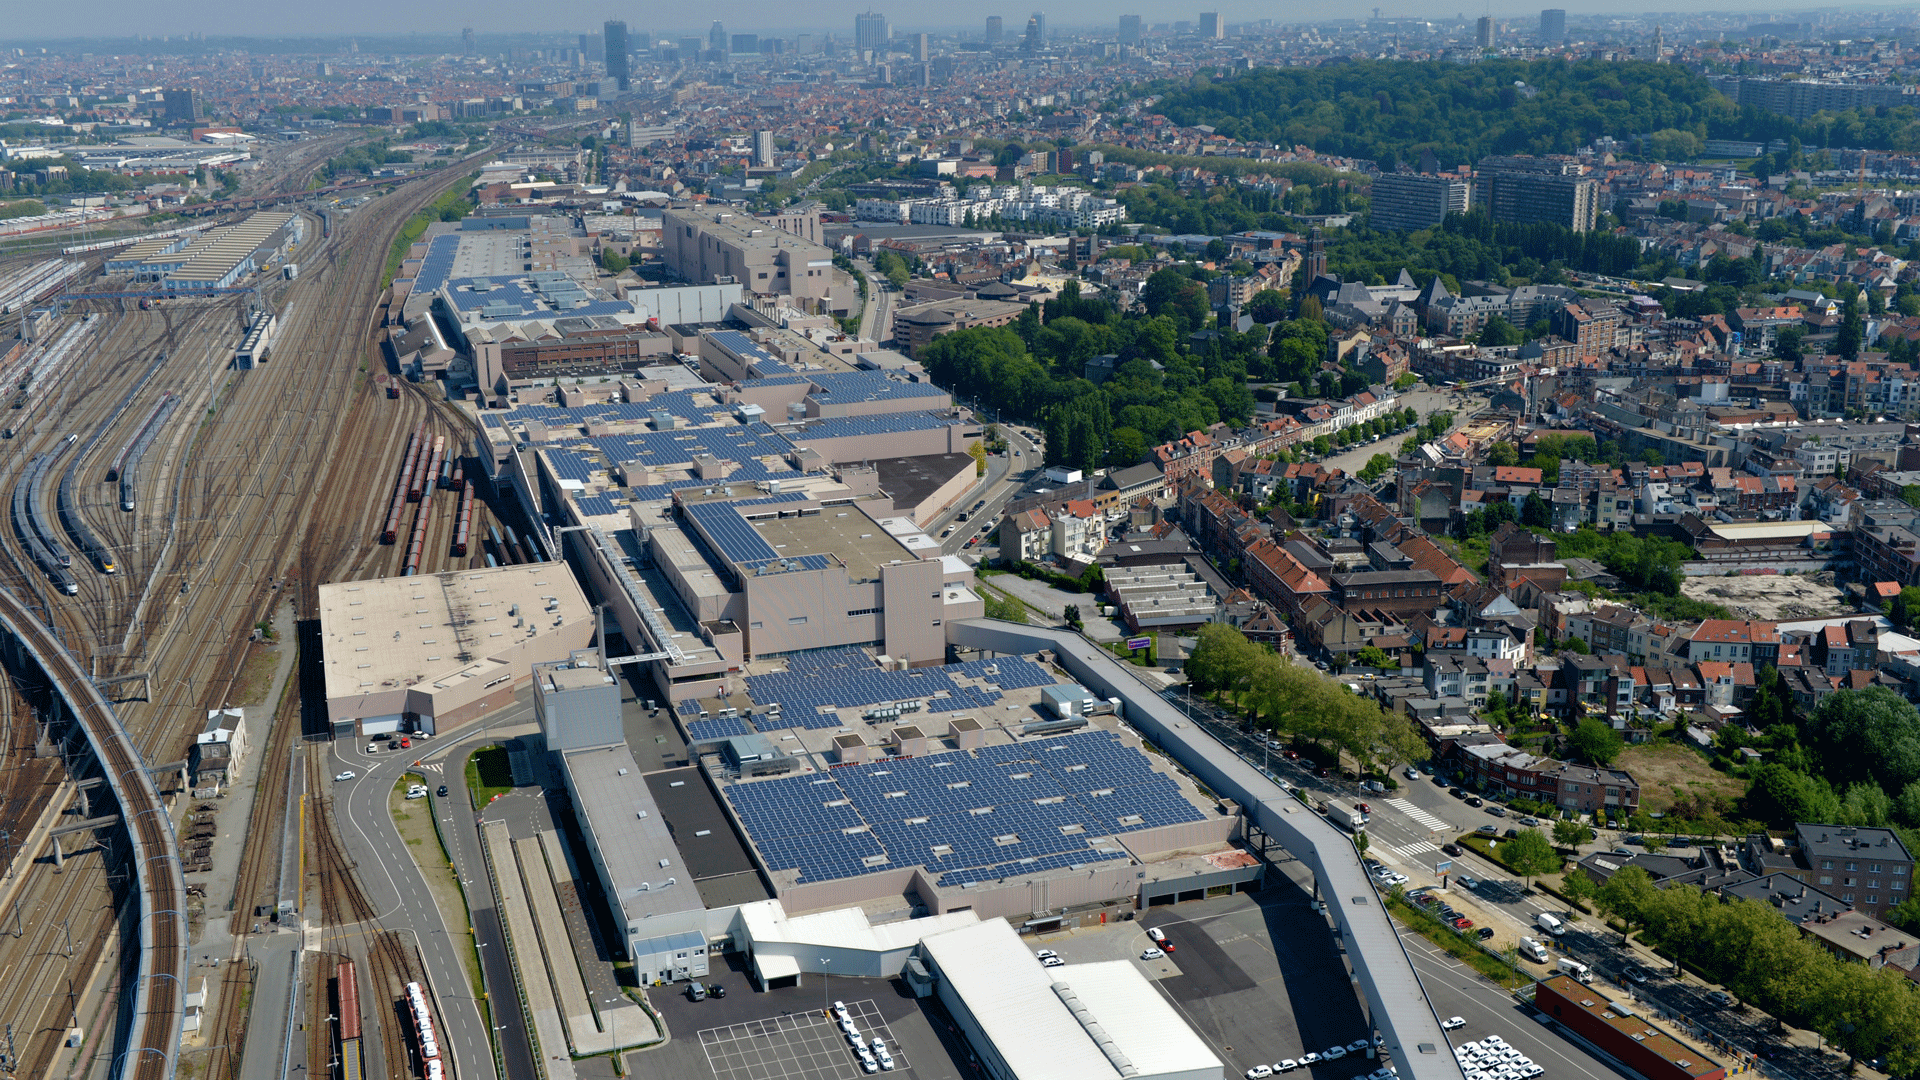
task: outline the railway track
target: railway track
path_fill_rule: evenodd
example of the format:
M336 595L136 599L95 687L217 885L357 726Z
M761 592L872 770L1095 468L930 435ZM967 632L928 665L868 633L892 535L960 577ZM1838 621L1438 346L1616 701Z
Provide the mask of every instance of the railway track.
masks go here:
M170 387L187 399L171 436L154 449L163 465L141 479L141 512L125 516L95 491L78 493L80 512L124 558L122 572L110 578L84 574L79 597L70 601L35 588L16 548L0 544L0 583L23 585L24 596L11 602L30 628L37 609L54 627L42 637L89 649L102 676L141 667L153 673L155 700L126 708L125 744L106 768L145 779L128 750L150 761L176 759L203 709L225 703L245 661L247 632L294 568L301 614L312 614L314 584L367 562L372 514L360 476L368 464L342 447L380 446L388 430L405 431L411 409L380 409L360 366L364 348L334 354L330 344L344 340L364 346L372 341L373 294L391 232L445 185L413 185L358 212L318 261L306 262L298 297L311 300L288 330L301 347L283 350L268 367L241 375L220 372L229 333L214 333L219 311L234 316L233 301L198 301L161 308L162 336L135 312L115 320L101 353L128 356L137 345L165 344L170 360L146 395ZM112 365L73 397L80 406L29 439L37 445L105 421L92 403L120 400L134 363ZM136 1042L156 1031L155 1010L177 1006L178 983L141 975L137 987L147 1015L135 1025ZM159 955L186 955L184 924L144 917L136 922ZM175 1061L142 1044L122 1061L129 1076L169 1075ZM171 822L147 812L133 825L136 855L170 833ZM71 931L104 941L112 913L101 911ZM60 1034L44 1024L28 1055L43 1061ZM266 742L279 759L265 768L283 772L290 735ZM64 877L105 877L100 868L73 865ZM0 938L0 964L26 951ZM77 466L84 473L113 451L98 451ZM32 805L14 797L15 774L4 807ZM179 583L189 582L189 599L180 601ZM165 875L178 883L178 860ZM246 995L223 992L223 1005ZM393 971L413 971L396 957Z

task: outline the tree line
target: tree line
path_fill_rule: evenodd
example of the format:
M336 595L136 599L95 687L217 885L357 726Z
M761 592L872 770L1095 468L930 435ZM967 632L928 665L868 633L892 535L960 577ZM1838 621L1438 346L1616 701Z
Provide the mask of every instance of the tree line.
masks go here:
M1210 623L1201 627L1185 669L1194 692L1223 696L1238 704L1253 726L1296 740L1309 742L1349 755L1366 770L1389 771L1396 766L1425 760L1430 752L1406 715L1386 712L1375 701L1353 693L1342 684L1305 665L1296 664L1224 624Z

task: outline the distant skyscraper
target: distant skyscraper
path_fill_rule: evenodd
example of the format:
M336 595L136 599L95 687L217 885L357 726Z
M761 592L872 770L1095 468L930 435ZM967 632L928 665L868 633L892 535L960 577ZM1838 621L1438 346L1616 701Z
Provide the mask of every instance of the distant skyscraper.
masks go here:
M1042 49L1045 43L1045 33L1044 16L1037 12L1030 16L1026 27L1023 43L1023 49L1028 52L1036 52Z
M890 37L890 28L886 16L870 11L855 16L855 48L857 52L881 52L886 50Z
M1656 25L1653 36L1652 42L1651 59L1656 63L1661 63L1664 50L1664 36L1660 26Z
M1494 23L1490 16L1484 15L1478 19L1476 26L1476 46L1482 48L1491 48L1494 41Z
M198 122L205 119L199 91L195 89L164 90L163 96L166 120L172 122Z
M1218 12L1201 12L1199 20L1200 37L1215 40L1224 39L1224 19Z
M463 55L469 57L477 56L474 31L470 27L462 30Z
M761 167L772 167L774 163L774 156L775 150L773 132L762 130L755 133L755 165Z
M606 54L604 35L588 34L579 34L577 41L578 51L585 62L604 63Z
M925 63L930 62L930 36L925 33L918 33L914 38L913 58L916 62Z
M1306 275L1309 283L1326 272L1326 263L1325 244L1321 229L1315 226L1310 232L1309 251L1306 263Z
M630 90L629 48L627 27L624 21L611 20L604 23L602 39L606 76L613 79L618 90L625 91Z
M1002 43L1004 39L1002 16L989 16L986 22L985 39L987 44L994 45Z
M1540 26L1539 35L1543 41L1554 43L1562 42L1566 37L1566 11L1562 9L1543 9L1540 14Z
M730 53L736 55L758 55L760 51L760 40L758 34L745 34L738 33L730 35Z
M708 38L708 47L724 53L728 50L729 42L728 35L721 21L715 20L711 26Z
M1121 45L1140 45L1142 21L1139 15L1122 15L1119 20L1118 40Z

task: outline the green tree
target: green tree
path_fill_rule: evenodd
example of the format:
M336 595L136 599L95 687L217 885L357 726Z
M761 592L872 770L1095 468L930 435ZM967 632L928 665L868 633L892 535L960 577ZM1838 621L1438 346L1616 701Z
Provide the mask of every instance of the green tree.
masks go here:
M1562 880L1561 891L1577 907L1591 903L1600 887L1583 868L1576 866L1567 871Z
M1595 836L1594 832L1586 823L1573 819L1563 819L1554 821L1553 828L1554 841L1560 846L1576 850L1580 845L1591 842Z
M1594 899L1597 907L1605 914L1619 918L1630 927L1644 925L1645 913L1649 900L1660 891L1643 868L1629 865L1616 872L1597 891Z
M988 454L984 443L978 439L969 444L967 452L974 460L976 467L976 477L986 474Z
M1920 710L1886 687L1871 687L1861 690L1842 690L1824 697L1808 717L1803 729L1821 765L1820 774L1835 784L1872 779L1888 790L1901 790L1920 777Z
M1499 850L1508 867L1526 878L1529 889L1533 877L1558 871L1563 861L1545 835L1536 829L1522 828L1518 835L1503 842Z
M1657 834L1647 833L1642 836L1642 845L1648 854L1658 854L1665 850L1667 846L1666 840Z
M1496 442L1489 448L1486 460L1487 464L1499 467L1510 467L1519 465L1519 458L1517 449L1512 443L1504 442Z
M1910 933L1920 934L1920 896L1912 896L1887 912L1884 920Z
M628 259L610 248L602 248L600 261L602 265L608 272L617 276L626 270L630 264Z
M983 590L982 594L984 615L988 618L1019 623L1028 622L1024 606L1019 601L1001 595L989 590Z
M1857 300L1851 300L1847 303L1836 339L1836 351L1847 362L1857 361L1864 336L1864 327Z
M1243 313L1249 315L1256 323L1273 324L1284 318L1287 307L1287 298L1284 293L1270 289L1263 289L1253 294L1243 309Z
M1568 737L1568 745L1589 762L1602 767L1610 766L1624 748L1624 739L1611 725L1596 717L1583 718Z
M1383 453L1376 453L1369 459L1368 463L1359 470L1358 475L1361 480L1370 483L1377 480L1396 467L1393 458Z
M1797 366L1803 358L1803 344L1805 336L1804 330L1798 327L1789 327L1779 330L1776 335L1774 351L1776 356L1786 363Z
M1397 668L1398 664L1383 649L1370 645L1365 647L1355 654L1355 662L1358 666L1381 669L1391 666Z
M1063 617L1070 627L1079 628L1082 624L1082 615L1078 605L1068 604L1063 607Z
M1504 317L1495 314L1486 321L1476 339L1476 343L1483 347L1511 346L1521 344L1524 339L1520 330L1511 325Z

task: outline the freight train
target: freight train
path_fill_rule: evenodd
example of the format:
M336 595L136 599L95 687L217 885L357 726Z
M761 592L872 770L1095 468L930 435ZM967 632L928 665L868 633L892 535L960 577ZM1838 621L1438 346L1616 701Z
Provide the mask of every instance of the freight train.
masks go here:
M417 1046L422 1064L422 1071L427 1080L444 1080L446 1074L444 1062L429 1005L420 984L416 982L408 982L405 988Z

